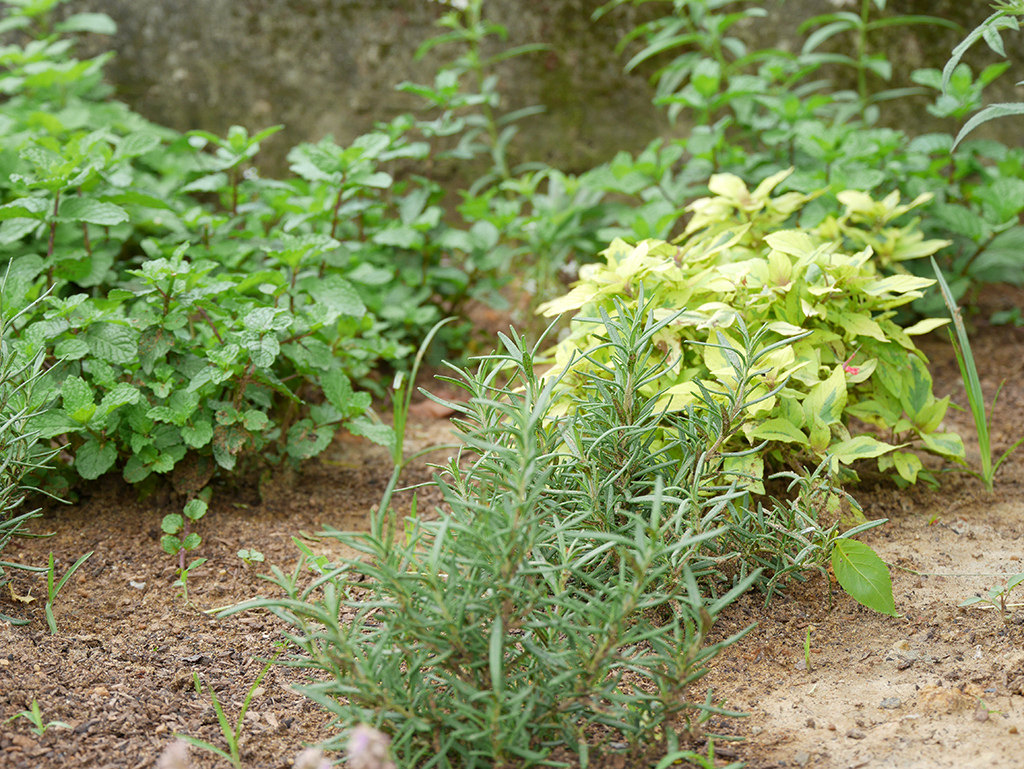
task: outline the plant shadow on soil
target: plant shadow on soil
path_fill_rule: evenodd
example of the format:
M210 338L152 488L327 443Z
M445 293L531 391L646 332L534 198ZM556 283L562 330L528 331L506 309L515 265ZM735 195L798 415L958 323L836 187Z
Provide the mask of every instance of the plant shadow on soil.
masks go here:
M1024 744L1024 609L1011 607L1005 621L996 610L958 609L960 601L997 585L1024 569L1024 449L1001 468L993 495L963 473L944 473L940 490L866 482L851 490L869 517L890 519L865 538L892 566L898 619L874 614L814 574L764 606L763 595L749 594L722 613L714 632L725 636L756 622L752 632L717 659L693 698L710 685L716 701L749 714L746 718L715 718L709 731L742 740L715 741L720 761L745 761L751 767L1020 767ZM113 475L95 483L75 506L47 506L31 528L52 538L14 540L3 559L38 565L53 551L60 574L85 552L95 552L64 588L54 607L60 633L50 636L44 616L45 577L14 571L13 589L0 592L0 613L32 620L23 628L0 623L0 756L3 767L151 767L176 732L224 745L210 700L194 693L193 672L214 689L232 719L284 629L274 617L257 612L219 621L184 605L174 586L174 561L159 548L161 515L178 510L167 495L141 500ZM299 554L291 538L323 527L364 528L391 471L386 452L351 436L339 436L329 450L294 473L281 472L257 485L216 489L210 511L202 522L203 545L195 554L210 559L189 578L190 598L202 609L226 606L275 589L256 575L271 563L291 570ZM302 671L273 667L255 694L242 735L242 761L246 767L287 767L303 746L331 737L327 714L289 688L302 680ZM1024 306L1024 290L999 288L984 294L972 342L988 400L1005 379L993 420L993 445L1000 452L1024 431L1024 329L987 326L983 320L996 310ZM953 351L944 333L936 333L920 342L930 360L936 394L966 406ZM410 448L449 441L447 420L425 408L411 426ZM26 719L5 720L28 707L37 699L45 719L67 722L36 737ZM951 410L946 420L978 459L970 413ZM591 762L606 769L644 765L627 755L609 753ZM241 547L261 550L267 561L248 567L236 554ZM409 485L429 478L427 467L416 467L402 478ZM194 767L217 766L212 757L192 750ZM419 510L432 509L438 498L419 492ZM327 540L310 546L337 558ZM810 633L810 667L803 650ZM407 509L411 494L397 501Z

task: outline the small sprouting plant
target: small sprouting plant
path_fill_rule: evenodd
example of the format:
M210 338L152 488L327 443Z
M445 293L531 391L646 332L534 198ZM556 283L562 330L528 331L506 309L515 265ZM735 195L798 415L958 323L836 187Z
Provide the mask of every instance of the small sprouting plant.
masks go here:
M57 720L45 722L43 720L40 707L36 699L33 699L29 710L22 711L9 718L8 722L16 720L18 718L24 718L30 721L32 725L31 730L38 736L42 736L51 728L70 728L69 724Z
M182 588L184 603L189 604L187 581L190 572L206 562L206 558L196 558L186 565L186 554L196 549L201 543L201 536L191 528L207 513L208 505L209 489L205 489L202 496L192 499L184 506L183 514L167 514L162 521L162 528L165 533L161 540L162 549L169 554L178 558L177 578L173 586Z
M55 584L55 563L53 553L49 554L47 570L47 600L45 604L45 614L51 634L56 635L57 627L53 611L53 605L61 590L68 580L93 553L92 550L78 559Z
M993 585L985 595L977 594L965 600L958 605L962 608L982 604L999 611L1004 621L1008 622L1012 613L1010 610L1024 605L1024 604L1010 604L1007 600L1010 593L1017 587L1024 582L1024 573L1019 573L1008 577L1005 585Z
M213 753L229 761L235 769L242 769L239 747L239 742L243 728L245 715L257 689L275 660L269 660L250 687L234 724L228 718L213 688L208 686L208 691L223 735L228 747L227 751L208 742L188 735L176 734L175 736L194 746ZM197 695L201 697L204 691L198 673L193 673L194 686Z
M988 492L993 492L995 474L1008 456L1024 442L1024 435L1007 448L997 459L993 460L990 436L990 420L986 409L985 400L970 343L960 310L943 275L932 259L932 265L936 275L943 298L952 318L953 328L950 332L950 339L953 344L977 434L981 465L980 472L967 468L967 472L983 481ZM995 407L1002 384L993 399L992 407ZM967 460L962 460L965 467Z
M251 548L242 548L237 553L238 557L244 561L245 565L251 567L258 563L262 563L265 559L264 555L261 551Z

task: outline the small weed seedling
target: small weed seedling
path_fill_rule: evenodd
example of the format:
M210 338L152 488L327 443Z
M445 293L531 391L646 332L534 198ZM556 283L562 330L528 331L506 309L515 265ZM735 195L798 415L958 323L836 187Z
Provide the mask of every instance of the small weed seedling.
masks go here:
M989 417L987 413L980 381L969 341L960 310L944 277L932 258L932 267L935 272L943 298L952 318L954 331L950 331L950 336L956 355L970 407L976 427L981 463L981 471L977 472L969 469L967 471L984 482L987 491L992 492L994 484L994 475L1005 460L1024 440L1024 435L1015 442L994 462L991 453ZM992 403L994 409L999 393L998 389Z
M45 614L50 631L52 635L57 635L57 627L53 611L53 605L59 593L68 580L77 570L93 553L92 551L82 556L55 584L55 563L52 551L49 555L47 571L47 601L45 605Z
M242 548L237 553L238 557L243 560L247 567L253 567L255 563L260 563L264 562L265 558L263 553L255 549L249 548Z
M161 540L161 544L165 552L178 558L178 578L173 586L181 588L184 602L188 605L187 579L191 570L205 563L207 558L195 558L186 566L186 553L195 550L201 543L201 536L190 528L206 514L208 507L208 499L196 498L186 504L182 514L167 514L162 521L162 529L165 533ZM204 493L207 498L210 494Z
M810 628L807 628L804 646L804 658L807 670L809 673L812 669L810 655Z
M29 710L19 712L7 720L12 722L18 718L27 718L32 724L32 731L38 736L43 736L49 728L70 728L67 723L60 721L56 721L43 722L40 707L36 699L33 699Z
M212 687L209 687L209 694L220 725L221 730L228 747L228 751L219 748L206 741L186 735L176 734L175 737L182 739L196 747L213 753L227 760L237 769L241 769L242 765L240 758L239 743L245 716L252 699L264 677L277 658L267 662L249 689L234 725L228 719ZM195 689L198 695L202 696L202 684L198 674L194 672L193 676Z
M1004 622L1008 622L1012 613L1010 610L1017 607L1024 606L1024 604L1011 604L1006 601L1010 592L1024 581L1024 573L1019 573L1009 577L1005 586L996 585L990 588L986 595L975 595L960 603L959 607L964 608L978 604L984 604L999 611L1003 618Z

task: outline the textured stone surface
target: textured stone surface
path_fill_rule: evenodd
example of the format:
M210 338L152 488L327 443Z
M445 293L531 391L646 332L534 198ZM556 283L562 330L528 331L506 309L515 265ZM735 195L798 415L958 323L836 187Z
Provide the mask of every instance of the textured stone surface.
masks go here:
M297 142L332 134L343 143L372 127L373 122L417 108L419 99L393 90L403 79L429 83L444 48L415 62L415 48L437 31L434 24L446 8L428 0L74 0L72 8L107 12L119 23L114 38L99 37L88 42L94 52L110 46L119 54L106 70L120 97L149 118L181 130L199 127L220 133L236 122L254 130L282 122L287 128L265 144L263 163L279 171L285 151ZM518 149L523 160L546 160L571 170L585 169L622 149L635 150L670 129L662 111L651 105L650 71L623 74L626 57L615 52L616 44L644 12L650 14L659 4L618 8L595 22L591 16L602 0L487 0L487 15L510 29L508 46L543 40L552 50L507 62L500 68L507 109L546 103L548 114L524 120ZM916 26L886 29L876 38L896 65L892 86L908 85L908 72L916 66L941 66L962 34L933 27ZM815 14L840 10L859 12L860 1L843 6L835 0L762 0L769 17L736 29L755 47L795 48L801 40L794 25ZM941 15L971 28L988 14L988 3L947 0L889 0L893 12ZM886 107L886 117L912 130L955 130L954 124L929 122L922 99ZM1013 83L1024 76L1004 75L991 95L999 100L1015 99ZM1024 61L1024 48L1018 37L1007 49L1017 61ZM1006 122L996 128L1006 139L1016 134Z

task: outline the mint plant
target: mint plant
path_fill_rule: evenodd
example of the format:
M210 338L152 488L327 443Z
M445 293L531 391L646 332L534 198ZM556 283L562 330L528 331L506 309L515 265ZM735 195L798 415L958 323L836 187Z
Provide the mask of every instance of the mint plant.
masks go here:
M186 554L196 549L201 543L201 536L193 528L209 509L207 499L194 498L184 505L183 514L172 513L164 516L161 527L165 533L161 539L161 546L166 553L175 557L178 563L177 571L178 577L173 586L182 588L183 599L186 606L189 602L187 580L192 570L204 564L207 558L196 558L186 565Z

